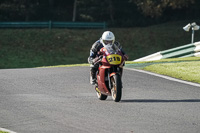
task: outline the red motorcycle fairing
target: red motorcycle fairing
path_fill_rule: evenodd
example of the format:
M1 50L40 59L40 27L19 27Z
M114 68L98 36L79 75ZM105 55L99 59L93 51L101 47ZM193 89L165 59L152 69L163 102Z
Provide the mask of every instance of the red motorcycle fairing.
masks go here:
M99 71L97 75L98 87L99 89L102 93L103 94L107 95L111 95L111 93L107 87L105 79L106 70L112 67L110 66L100 66L99 69Z

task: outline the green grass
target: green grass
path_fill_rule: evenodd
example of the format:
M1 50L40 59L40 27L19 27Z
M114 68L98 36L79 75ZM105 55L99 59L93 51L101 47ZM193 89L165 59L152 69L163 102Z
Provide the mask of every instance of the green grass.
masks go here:
M100 38L104 30L102 29L51 29L53 30L45 29L0 29L0 69L9 68L25 68L45 66L76 64L87 63L87 59L91 46L96 40ZM184 22L174 22L146 27L123 28L119 28L105 29L113 31L115 35L117 40L121 43L125 52L129 55L130 61L152 54L156 52L183 45L187 44L191 42L191 33L183 31L182 27L189 22L182 21ZM199 36L200 32L196 32L194 36Z
M179 79L197 83L200 83L200 71L199 73L200 67L200 57L190 57L186 58L182 58L166 59L156 61L140 62L127 62L127 67L139 69L143 69L144 70L149 71L160 74L165 75Z
M0 133L7 133L9 132L0 131Z
M200 71L199 73L200 67L200 61L190 61L192 62L187 62L173 63L157 64L151 65L144 68L144 70L145 70L157 73L164 75L169 75L167 76L175 77L175 78L189 81L193 82L200 83Z
M48 68L61 67L74 67L79 66L77 67L82 66L89 66L91 64L85 63L81 64L73 64L67 65L63 65L49 66L43 66L38 68Z
M84 35L84 31L69 30L65 29L63 30L59 29L55 29L50 31L47 29L25 29L23 30L17 29L13 30L9 29L2 30L1 28L0 35L0 68L24 68L31 67L48 66L55 65L70 64L85 63L87 62L87 58L89 54L89 43L83 43L86 38Z
M155 64L171 63L184 62L196 61L200 61L200 58L198 57L189 57L185 58L175 58L165 59L154 61L149 61L139 62L127 61L126 64L127 64L126 66L130 68L143 69L148 66Z

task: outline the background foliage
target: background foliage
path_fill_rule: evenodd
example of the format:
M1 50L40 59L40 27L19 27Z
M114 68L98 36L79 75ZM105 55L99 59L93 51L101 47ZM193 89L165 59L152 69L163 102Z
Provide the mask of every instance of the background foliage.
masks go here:
M200 0L0 0L0 21L50 21L48 20L57 21L78 21L85 22L83 21L92 22L104 21L108 23L110 27L125 27L140 26L144 26L161 23L174 20L197 19L199 18L200 6Z
M44 66L54 65L87 63L87 59L91 46L102 34L104 30L110 30L114 32L117 41L121 43L125 52L129 55L130 61L160 51L191 43L191 32L187 32L183 31L182 27L189 23L199 21L200 4L200 0L0 0L0 22L11 21L61 21L98 22L105 21L108 25L108 29L38 29L28 29L22 28L10 29L0 28L0 68L18 68ZM200 33L197 31L195 34L195 41L199 41L198 37Z
M87 58L88 58L90 49L93 43L98 39L99 39L104 31L103 29L51 29L53 30L45 29L0 29L0 69L5 68L22 68L33 67L46 66L59 65L74 64L87 63ZM191 32L187 32L183 31L182 26L188 23L188 21L180 21L176 22L173 22L145 27L119 28L110 28L106 30L114 31L116 38L116 40L120 42L123 47L124 51L130 56L129 61L131 61L154 53L160 51L168 49L187 44L191 43ZM199 40L200 32L196 31L195 34L195 42Z

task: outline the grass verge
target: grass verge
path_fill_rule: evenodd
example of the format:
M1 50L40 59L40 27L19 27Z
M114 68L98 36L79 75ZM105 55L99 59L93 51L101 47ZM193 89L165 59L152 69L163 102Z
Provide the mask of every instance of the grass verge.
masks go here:
M145 67L144 70L145 70L169 76L184 80L186 80L192 82L200 83L200 75L199 71L200 67L200 61L195 61L191 62L187 62L173 63L156 64Z
M199 83L200 85L200 72L199 74L200 66L200 57L191 57L187 58L183 58L165 59L157 61L141 62L127 62L127 67L132 68L140 69L156 73L160 74L165 75L179 79L180 79L192 82Z
M48 68L61 67L69 67L82 66L89 66L89 64L87 63L83 63L85 64L77 64L65 65L61 65L51 66L47 66L37 67L40 68Z
M10 132L0 131L0 133L8 133Z

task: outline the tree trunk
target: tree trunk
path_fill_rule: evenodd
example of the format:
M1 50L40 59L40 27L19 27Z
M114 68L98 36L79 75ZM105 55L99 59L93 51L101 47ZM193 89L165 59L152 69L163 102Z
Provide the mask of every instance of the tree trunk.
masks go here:
M109 10L111 22L114 23L114 10L112 0L108 0L109 4Z
M75 22L76 20L76 10L77 4L77 0L74 0L73 15L72 21Z

